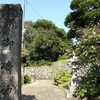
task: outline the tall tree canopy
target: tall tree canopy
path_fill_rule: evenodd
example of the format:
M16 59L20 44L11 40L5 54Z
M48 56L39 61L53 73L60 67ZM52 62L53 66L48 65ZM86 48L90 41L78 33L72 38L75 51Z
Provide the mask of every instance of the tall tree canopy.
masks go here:
M75 93L76 93L78 97L87 97L88 99L89 100L100 100L100 66L100 0L72 0L70 7L73 12L69 13L66 18L64 23L65 25L66 26L70 28L68 35L68 38L77 37L79 37L80 41L76 44L75 52L79 59L83 61L85 63L84 67L86 68L88 64L89 65L86 73L84 73L84 76L79 84L76 89Z
M26 48L28 51L28 55L24 57L24 62L27 63L28 66L30 62L32 64L33 61L45 60L46 61L55 61L59 58L58 57L66 53L66 51L68 51L71 47L71 45L72 41L67 40L67 33L63 30L65 29L61 29L56 26L53 22L46 20L42 19L44 20L38 20L35 22L28 21L26 22L25 23L26 30L25 35L25 40Z
M89 69L87 69L86 74L84 71L84 77L82 77L82 79L78 86L77 87L76 91L75 92L78 96L85 97L89 98L87 99L90 100L100 100L100 30L98 26L94 26L93 28L85 29L79 29L82 30L78 32L83 32L81 33L85 35L81 35L81 39L82 38L78 43L76 47L77 47L76 50L76 54L80 60L81 59L83 62L84 60L85 65L84 67L87 67L87 65ZM85 69L87 68L83 68Z
M71 4L70 5L71 10L73 10L73 12L69 13L66 17L64 23L66 27L70 28L70 30L68 34L68 37L71 38L76 36L78 35L74 33L76 33L76 29L80 27L85 28L88 26L93 26L98 24L99 22L100 24L100 0L72 0Z

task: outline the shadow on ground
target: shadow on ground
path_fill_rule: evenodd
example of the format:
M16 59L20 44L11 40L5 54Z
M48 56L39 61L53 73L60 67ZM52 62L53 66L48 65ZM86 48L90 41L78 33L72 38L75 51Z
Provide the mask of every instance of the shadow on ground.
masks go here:
M37 99L36 98L34 95L26 95L22 94L22 100L39 100Z

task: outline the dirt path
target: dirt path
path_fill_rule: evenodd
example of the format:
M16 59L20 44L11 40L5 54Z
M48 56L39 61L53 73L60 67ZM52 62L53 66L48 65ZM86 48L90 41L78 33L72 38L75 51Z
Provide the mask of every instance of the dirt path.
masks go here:
M34 83L23 86L22 87L22 100L66 100L66 98L64 92L64 91L57 87L58 86L53 85L53 80L36 80L36 82L34 82Z

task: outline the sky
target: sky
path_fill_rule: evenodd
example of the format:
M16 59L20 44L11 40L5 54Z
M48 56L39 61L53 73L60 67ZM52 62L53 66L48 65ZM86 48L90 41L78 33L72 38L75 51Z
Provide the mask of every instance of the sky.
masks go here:
M71 13L70 4L72 0L25 0L25 21L30 21L35 22L39 19L43 19L51 21L57 26L60 28L63 28L67 33L69 29L68 28L64 26L64 21L68 13L69 15L70 11ZM0 0L0 4L21 4L23 11L24 13L24 0Z

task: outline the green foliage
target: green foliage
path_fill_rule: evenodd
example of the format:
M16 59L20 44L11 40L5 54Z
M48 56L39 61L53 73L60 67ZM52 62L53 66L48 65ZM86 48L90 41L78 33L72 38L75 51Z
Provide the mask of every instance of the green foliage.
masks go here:
M44 19L40 20L42 19L38 19L34 24L34 26L33 27L38 30L52 30L56 28L57 28L54 23L51 22L53 21L49 21Z
M69 80L68 82L65 82L57 85L63 90L68 89L68 86L70 82Z
M25 37L25 41L26 49L28 52L28 54L23 57L23 62L25 66L33 66L34 64L34 63L39 65L38 63L39 61L40 65L42 65L47 63L48 64L52 62L57 61L57 60L59 56L59 55L63 55L67 52L65 51L70 51L71 45L72 47L72 41L70 40L65 39L67 38L67 34L64 30L59 28L54 24L50 21L46 20L38 20L34 23L29 21L27 22L25 22L26 28Z
M63 84L67 82L69 83L69 82L71 79L71 75L69 71L64 69L61 69L59 70L55 73L54 78L55 84L59 85L57 84ZM67 84L67 85L68 85L69 84Z
M81 29L79 32L80 34L84 34L82 35L80 35L80 40L77 45L76 52L77 55L79 55L79 58L84 61L88 63L93 63L91 64L95 63L100 60L100 49L99 51L100 45L100 30L98 26L95 26L97 27L87 29L83 30L85 29Z
M75 90L76 95L80 95L82 97L86 97L90 100L97 100L98 97L99 99L100 93L99 95L100 91L100 83L99 85L100 81L100 67L96 65L93 65L90 70L89 70L85 76L85 77L82 78L82 80L76 89L76 92Z
M36 60L38 61L31 60L27 60L27 62L23 64L25 65L23 66L30 67L38 67L48 65L46 66L51 66L53 62L45 60Z
M65 26L69 27L71 31L68 32L68 37L73 38L73 36L76 37L79 35L77 34L76 33L77 28L82 27L82 28L86 28L87 26L91 26L90 27L94 25L97 25L99 23L100 19L100 0L72 0L71 5L70 3L70 7L72 11L72 12L67 15L65 19L65 23L64 21ZM74 30L73 32L72 34L72 30Z
M25 57L24 56L28 55L28 50L26 48L22 48L21 55L21 57Z
M98 96L97 99L100 100L100 96Z
M24 75L24 83L30 83L31 82L31 78L27 75Z
M83 29L79 31L80 33L83 32L81 36L80 41L78 43L76 47L77 47L76 49L76 53L79 57L79 59L83 60L85 64L90 65L90 68L82 79L82 80L78 86L75 92L77 96L78 95L82 97L86 97L90 100L99 100L100 92L100 30L98 26L95 26L95 27L88 29L83 30Z
M70 54L69 56L63 55L58 57L58 61L61 60L66 60L71 58Z

